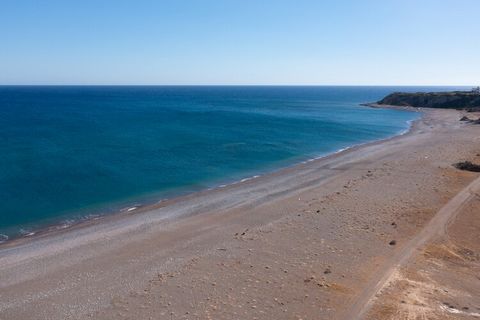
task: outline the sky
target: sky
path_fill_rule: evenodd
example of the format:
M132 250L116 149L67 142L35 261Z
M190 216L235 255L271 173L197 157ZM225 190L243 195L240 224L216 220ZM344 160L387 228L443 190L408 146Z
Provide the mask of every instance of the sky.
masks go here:
M250 0L156 0L1 0L0 5L0 84L139 84L177 85L190 84L207 85L211 84L286 85L480 85L480 0Z

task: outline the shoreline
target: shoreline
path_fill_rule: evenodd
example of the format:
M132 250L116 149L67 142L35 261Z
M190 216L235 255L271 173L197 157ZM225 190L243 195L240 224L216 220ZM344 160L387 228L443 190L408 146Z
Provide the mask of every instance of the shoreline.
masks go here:
M465 160L478 162L478 126L459 121L462 112L451 110L423 110L423 117L415 122L408 133L385 140L355 147L330 156L239 184L183 197L181 201L167 201L159 208L139 213L125 213L124 217L112 217L103 222L53 235L0 250L0 313L10 319L33 319L38 318L61 319L140 319L159 318L186 319L296 319L343 319L346 305L353 306L369 297L390 267L415 241L437 216L438 212L477 178L479 174L455 169L451 164ZM465 230L460 233L465 235L475 231Z
M262 172L236 180L219 182L217 185L203 188L197 191L186 191L175 194L170 197L163 197L147 196L145 202L135 201L132 197L132 201L126 201L121 205L119 200L112 211L100 210L88 213L79 218L72 220L65 219L61 220L57 223L48 223L38 228L26 229L20 228L19 233L13 237L0 233L0 255L3 248L10 247L34 241L47 236L52 236L74 230L74 229L87 227L97 223L103 223L110 219L121 218L133 214L140 214L163 207L186 198L201 196L207 192L213 192L217 190L224 189L245 183L266 176L281 174L288 169L294 170L296 166L304 165L327 158L333 157L341 153L367 146L384 142L410 133L414 128L414 124L422 119L424 113L417 108L392 106L381 106L374 103L365 103L359 105L374 108L381 108L420 113L420 117L407 121L407 128L391 136L384 138L351 145L329 153L297 162L292 163L288 165Z

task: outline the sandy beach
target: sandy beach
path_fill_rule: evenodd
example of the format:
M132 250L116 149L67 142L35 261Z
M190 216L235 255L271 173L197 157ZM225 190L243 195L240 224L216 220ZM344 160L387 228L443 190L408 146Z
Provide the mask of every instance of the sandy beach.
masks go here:
M330 156L226 187L197 193L84 224L71 229L0 245L0 319L329 319L416 319L428 314L429 319L460 319L480 316L480 262L479 213L480 174L457 170L452 164L463 160L480 163L480 126L458 121L465 114L461 111L424 109L422 118L415 122L408 133L387 140L355 147Z

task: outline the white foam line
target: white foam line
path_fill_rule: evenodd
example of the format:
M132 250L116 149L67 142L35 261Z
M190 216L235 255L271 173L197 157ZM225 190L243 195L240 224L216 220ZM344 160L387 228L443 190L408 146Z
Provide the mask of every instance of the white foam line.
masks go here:
M26 237L32 236L36 233L34 232L32 232L24 229L20 229L20 231L19 231L21 235L21 236Z
M333 154L337 154L342 152L353 148L358 147L372 143L384 141L391 139L398 136L402 136L408 133L412 128L412 123L419 119L415 119L411 120L407 120L406 122L409 126L404 130L400 131L399 133L383 139L369 141L352 145L347 147L341 148L331 153L329 153L306 160L302 162L300 162L304 164L327 157ZM295 167L295 164L291 165Z
M0 243L2 243L8 240L10 238L6 235L2 234L0 234Z

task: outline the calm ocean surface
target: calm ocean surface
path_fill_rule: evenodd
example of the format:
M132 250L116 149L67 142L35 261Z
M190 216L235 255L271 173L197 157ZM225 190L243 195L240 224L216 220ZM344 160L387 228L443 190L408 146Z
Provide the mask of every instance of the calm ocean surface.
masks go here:
M28 233L46 225L68 223L94 214L114 212L126 206L203 189L271 171L310 158L328 154L349 146L398 134L408 128L408 121L419 117L415 113L362 107L358 103L374 101L393 91L409 91L446 90L451 88L339 87L197 87L181 86L161 87L4 87L0 88L0 234L0 241L10 237Z

